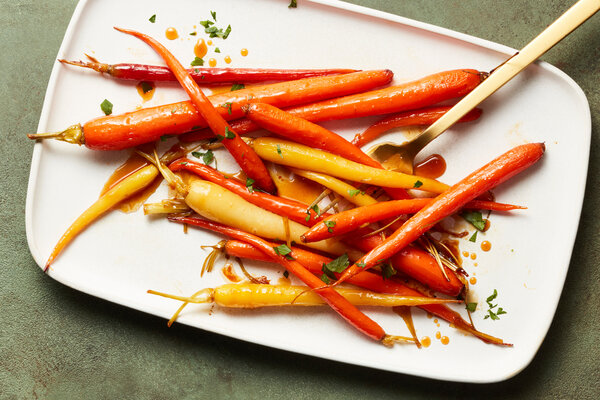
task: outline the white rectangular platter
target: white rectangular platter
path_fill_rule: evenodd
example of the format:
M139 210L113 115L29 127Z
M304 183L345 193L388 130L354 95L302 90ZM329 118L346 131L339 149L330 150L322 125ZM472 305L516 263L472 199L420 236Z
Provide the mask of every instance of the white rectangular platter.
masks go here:
M442 181L453 183L515 145L537 141L546 142L547 152L540 164L495 190L498 201L525 205L529 209L509 215L492 214L491 227L475 244L461 239L461 249L478 254L477 260L466 259L464 267L479 280L472 288L480 304L473 317L477 328L514 344L512 348L489 345L461 333L441 321L439 327L420 310L414 312L418 335L432 337L431 347L421 349L403 344L390 349L364 338L328 309L310 310L291 309L236 311L189 305L178 322L250 342L347 363L444 380L471 382L491 382L507 379L528 366L547 333L561 293L575 239L585 187L591 129L589 106L580 88L562 72L545 63L534 64L483 104L484 116L477 122L453 127L422 154L442 153L449 164ZM231 24L233 30L227 40L213 39L222 52L214 55L221 67L225 55L231 55L232 66L302 68L339 67L394 70L396 83L448 69L471 68L488 71L514 53L513 49L407 19L335 1L301 1L297 9L287 9L287 2L271 0L158 1L82 0L75 11L57 58L82 59L86 52L107 63L129 62L163 64L153 51L138 40L112 30L113 25L135 29L156 37L186 64L193 59L194 41L205 36L198 23L216 10L219 25ZM195 229L183 235L181 226L162 219L144 217L141 211L134 214L109 213L82 234L57 259L48 275L64 284L104 299L168 319L178 306L177 302L145 294L150 289L185 295L226 282L218 271L200 278L200 268L207 253L199 246L217 243L221 237ZM128 157L129 152L97 152L64 143L46 142L35 144L27 200L27 232L30 249L37 263L42 267L55 243L74 219L97 199L100 189L113 170ZM114 114L129 111L143 104L133 83L118 81L57 63L52 71L38 132L56 131L101 115L99 104L106 98L114 104ZM391 334L408 334L402 320L389 310L365 310ZM149 106L186 99L185 93L175 84L159 84ZM376 119L374 118L328 123L328 127L349 138ZM497 302L508 312L497 321L485 318L485 297L498 290ZM266 264L248 263L250 271L277 280L283 270ZM165 29L175 26L181 39L166 41ZM235 165L221 152L221 166L233 171ZM447 346L434 339L437 330L451 339ZM482 252L478 246L483 239L492 242L492 251ZM150 200L166 199L167 191L163 185ZM188 36L195 26L200 28L198 36ZM240 57L241 48L248 48L248 57ZM148 22L156 13L156 23Z

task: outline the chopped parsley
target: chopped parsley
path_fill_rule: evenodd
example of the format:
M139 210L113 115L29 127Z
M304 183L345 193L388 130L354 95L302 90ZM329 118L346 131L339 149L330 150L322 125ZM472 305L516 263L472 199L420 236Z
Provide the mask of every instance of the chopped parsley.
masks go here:
M422 186L424 184L419 180L418 180L414 183L413 188L418 188Z
M151 82L143 81L140 84L141 88L143 93L146 93L152 91L154 88Z
M215 22L217 21L216 14L216 12L214 11L210 11L210 13L212 17Z
M320 216L321 214L321 212L319 206L316 204L311 207L311 209L318 215L316 216Z
M226 126L225 129L225 138L230 139L234 139L235 137L235 136L234 132L229 129L230 128Z
M231 25L228 25L225 30L214 25L215 22L208 20L198 22L205 28L205 33L209 34L209 37L212 38L219 37L217 38L227 39L227 38L231 32ZM216 23L216 13L211 12L211 17L212 15L214 20Z
M326 226L329 233L333 233L333 228L336 224L336 222L334 221L324 221L325 226Z
M297 0L291 0L288 6L288 8L297 8Z
M326 277L336 280L335 273L342 273L350 264L349 259L347 254L344 254L332 261L326 264L324 263L322 266L322 271ZM325 282L328 283L330 282Z
M478 303L476 302L471 302L466 304L466 309L470 312L475 312Z
M292 256L290 255L291 251L291 250L286 244L282 244L273 248L276 254L283 256L287 259L289 260L293 260Z
M198 35L197 34L197 32L192 32L190 33L189 34L189 35L194 36Z
M221 142L226 138L223 135L217 134L216 136L216 140L217 142Z
M305 218L305 221L308 222L309 222L310 218L311 217L309 212L307 212L307 214Z
M232 102L226 102L220 105L223 108L227 108L228 114L232 115Z
M357 264L356 262L356 266L360 268L365 268L366 264L367 263L362 262L358 262Z
M204 64L204 60L202 58L196 57L195 57L193 61L189 64L192 66L203 66Z
M156 14L152 15L149 19L149 20L151 23L155 23L156 19Z
M245 85L243 84L239 84L235 83L237 84L233 84L230 91L235 91L240 90L245 88Z
M469 239L470 242L476 242L477 236L478 231L475 231L471 237Z
M253 185L255 182L256 181L250 178L247 178L246 180L246 184L245 184L247 189L250 193L254 193L254 190Z
M329 284L330 284L330 280L326 274L322 274L322 276L320 278L324 283Z
M277 152L280 157L283 158L283 157L280 145L278 143L277 146Z
M214 159L214 154L212 150L208 150L204 153L198 152L194 152L190 153L195 157L198 158L202 158L204 164L209 165Z
M215 54L216 53L221 53L220 49L217 47L214 49Z
M487 315L483 318L486 319L490 318L493 320L500 320L499 315L506 314L508 313L502 309L502 307L498 307L495 312L494 309L499 305L491 303L495 300L498 294L496 289L495 288L493 294L489 296L486 300L486 302L488 305Z
M460 214L465 220L474 226L477 230L482 231L485 229L485 221L482 217L482 216L481 212L477 211L465 211Z
M350 189L349 188L348 193L351 197L353 197L360 194L364 195L365 193L366 192L359 190L361 189Z
M113 106L113 105L109 100L105 99L104 100L100 105L101 110L106 114L104 115L108 115L112 114Z

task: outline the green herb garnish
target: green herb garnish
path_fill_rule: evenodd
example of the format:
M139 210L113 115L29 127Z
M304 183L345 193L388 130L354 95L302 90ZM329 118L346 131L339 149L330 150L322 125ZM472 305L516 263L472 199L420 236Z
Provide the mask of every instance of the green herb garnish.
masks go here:
M475 231L471 237L469 239L470 242L476 242L477 236L478 231Z
M474 226L477 230L482 231L485 229L485 221L482 217L482 216L481 212L477 211L465 211L460 214L465 220Z
M294 259L290 256L291 250L286 244L283 244L273 248L276 254L283 256L287 259L292 260Z
M198 35L197 34L197 32L192 32L190 33L189 34L189 35L194 36Z
M486 300L486 304L487 303L489 308L487 311L488 314L483 318L486 319L490 318L493 320L497 320L501 319L497 316L504 314L508 313L502 309L504 308L500 307L494 312L493 310L499 305L491 303L495 300L498 294L496 289L494 289L494 291Z
M359 190L361 189L349 189L348 192L349 196L353 197L360 194L364 195L365 193L366 192Z
M466 309L470 312L475 312L476 308L478 303L474 302L471 302L466 304Z
M113 106L113 105L109 100L105 99L104 100L100 105L101 110L106 114L104 115L108 115L112 114Z
M283 273L283 275L285 278L289 278L289 271L285 270Z
M381 267L382 273L382 275L384 279L388 279L396 274L397 272L391 265L389 262L388 263L384 263Z
M366 264L367 263L362 262L358 262L357 264L356 262L356 266L360 268L365 268Z
M280 157L283 158L282 152L279 144L277 144L276 149L277 147L277 152Z
M297 0L291 0L288 6L288 8L297 8Z
M210 13L212 17L215 22L217 21L216 16L216 12L214 11L210 11Z
M413 188L418 188L422 186L424 184L419 180L418 180L414 183Z
M228 114L232 115L232 102L226 102L220 105L223 108L227 108L228 112Z
M328 232L330 233L333 233L333 228L336 224L336 222L334 221L324 221L325 226L329 227L328 228Z
M246 187L249 192L252 193L254 192L253 183L254 185L255 180L251 179L252 178L247 178L246 181Z
M335 273L341 273L350 265L349 259L347 254L343 254L334 260L326 264L322 264L322 270L326 276L332 279L336 279L335 277Z
M141 88L143 93L146 93L154 89L153 85L149 82L145 81L142 81L140 84Z
M230 139L234 139L235 137L235 133L228 128L230 127L226 127L225 130L225 138Z
M235 91L240 90L245 88L245 85L243 84L233 84L230 91Z
M151 23L155 23L156 19L156 14L152 15L149 19L149 20Z
M220 49L217 47L214 49L215 54L216 53L221 53Z
M195 57L193 61L189 64L192 66L203 66L204 64L204 60L202 58L196 57Z

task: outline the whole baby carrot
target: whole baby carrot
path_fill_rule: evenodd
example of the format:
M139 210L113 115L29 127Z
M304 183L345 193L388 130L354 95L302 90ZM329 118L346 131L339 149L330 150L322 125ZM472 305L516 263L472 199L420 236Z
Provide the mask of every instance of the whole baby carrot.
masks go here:
M393 279L385 279L381 276L370 271L363 271L346 281L351 284L381 293L395 294L405 296L426 296L416 290L403 285L400 281ZM487 343L492 343L502 345L510 345L503 342L502 340L475 330L472 325L464 320L458 313L443 305L425 305L419 307L426 311L447 321L457 328L468 332ZM312 273L318 275L322 274L322 264L328 264L332 259L312 252L295 247L291 247L291 256L299 262L308 270ZM247 243L235 240L229 240L225 242L224 251L231 256L262 261L271 261L260 250Z
M277 69L255 68L210 68L196 67L187 69L188 72L197 83L203 85L219 84L252 83L270 81L287 81L320 76L345 74L359 71L354 69ZM98 72L106 74L114 78L125 80L148 81L176 81L175 76L168 67L152 65L129 63L108 64L98 62L95 58L93 62L71 61L59 59L61 63L92 69Z
M190 101L175 103L142 109L123 114L103 116L89 121L82 125L76 124L61 132L33 134L27 135L31 139L40 139L51 138L85 146L95 150L119 150L158 140L164 135L175 135L205 127L206 123ZM276 105L281 108L364 91L390 83L394 74L388 70L378 70L376 71L364 71L341 75L310 78L287 82L276 83L213 95L208 98L224 119L230 120L244 116L241 107L251 101L259 101ZM215 137L212 133L207 138Z
M328 217L324 220L316 224L302 236L303 241L307 242L316 241L331 237L342 235L355 230L363 225L383 220L389 218L394 218L400 215L415 213L435 200L430 198L414 198L416 199L396 200L376 203L343 211ZM525 208L518 206L488 201L472 200L464 206L464 208L482 210L507 211Z
M194 173L202 178L219 185L240 196L249 202L279 215L285 216L292 220L307 226L311 226L316 222L321 220L327 215L319 215L312 209L307 209L306 205L297 201L280 197L254 190L252 184L243 184L233 179L227 178L221 173L208 166L186 158L182 158L170 164L169 167L174 172L184 170Z
M417 109L433 105L439 102L466 95L473 89L485 78L486 74L475 70L451 70L427 76L418 80L381 89L313 103L286 109L286 112L291 113L312 122L346 119L384 114ZM258 125L249 120L239 120L233 126L240 135L259 129ZM180 138L184 141L189 142L205 138L206 133L202 131L188 133ZM274 104L281 108L285 106L279 104Z
M361 271L369 268L397 253L415 240L442 219L456 212L467 203L472 200L532 165L540 159L545 151L544 143L530 143L513 148L474 172L438 196L430 203L415 214L381 244L363 257L356 264L345 270L343 274L335 284L336 285Z
M183 223L220 233L235 239L251 244L269 257L273 261L278 263L285 267L289 272L296 276L301 280L309 287L316 290L317 294L322 297L328 305L345 319L353 326L361 332L371 338L378 341L383 341L387 336L384 330L375 322L351 304L340 294L329 288L319 289L323 287L323 282L309 271L297 261L278 254L275 250L278 246L251 234L217 223L197 218L185 217L169 217L169 221Z
M359 147L361 147L379 137L388 130L399 127L422 125L431 125L452 107L450 106L440 106L436 107L431 107L417 110L413 110L399 113L386 117L372 125L363 132L358 134L353 138L352 143ZM468 122L479 118L482 112L481 109L474 108L457 122Z
M181 64L162 44L149 36L136 31L119 28L114 28L119 31L136 37L150 46L162 57L190 98L195 107L217 137L221 139L225 147L248 176L256 182L257 186L268 192L275 192L275 186L263 162L253 150L236 134L210 101L204 94L198 85Z

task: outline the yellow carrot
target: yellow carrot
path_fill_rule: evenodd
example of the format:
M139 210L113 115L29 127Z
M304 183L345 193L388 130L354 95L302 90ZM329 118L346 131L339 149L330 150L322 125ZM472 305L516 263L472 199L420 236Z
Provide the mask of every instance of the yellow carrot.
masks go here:
M377 203L377 200L355 188L355 187L339 179L324 174L292 168L292 170L295 174L318 183L343 197L350 202L358 206L364 206Z
M146 187L152 183L159 173L158 169L153 165L148 165L132 174L121 181L105 193L93 204L78 217L62 236L54 248L45 266L45 271L49 268L51 264L64 248L69 243L83 230L95 220L120 202Z
M270 137L261 137L251 141L250 145L260 157L266 160L291 167L317 172L352 181L391 188L416 189L437 193L442 193L450 187L436 180L402 173L369 167L323 151L299 144Z
M283 217L268 211L248 202L241 197L216 184L207 181L197 180L190 184L185 201L195 212L206 218L250 233L264 238L284 241L288 238ZM352 258L361 257L358 252L335 240L327 240L312 243L306 246L332 254L339 255L346 253ZM307 231L306 227L294 221L289 220L289 240L301 243L300 236Z
M234 308L256 308L272 306L317 306L326 304L321 297L313 291L307 291L307 287L303 286L256 284L227 284L214 288L204 289L189 297L172 295L150 290L148 293L190 303L213 303L223 307ZM336 291L353 304L361 306L380 306L384 307L405 306L415 306L461 302L458 300L453 300L434 298L391 295L356 289L336 288Z

